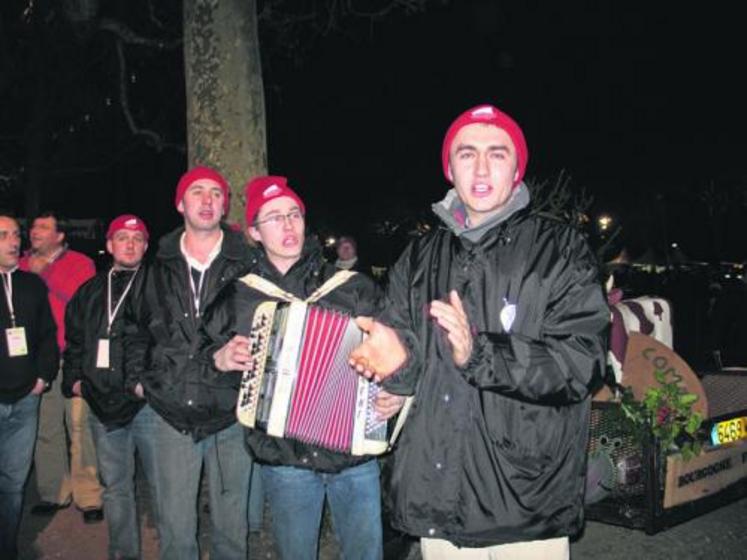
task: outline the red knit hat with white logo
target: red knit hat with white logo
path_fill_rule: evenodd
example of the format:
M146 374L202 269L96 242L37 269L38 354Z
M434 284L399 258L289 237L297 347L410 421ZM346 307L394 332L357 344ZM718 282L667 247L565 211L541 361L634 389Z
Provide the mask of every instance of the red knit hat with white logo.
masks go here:
M146 242L149 238L149 233L147 227L143 221L135 215L129 214L125 214L117 217L111 222L107 230L106 239L111 239L117 231L124 229L125 230L139 232L143 233Z
M297 203L302 213L305 213L305 207L303 202L297 194L288 186L286 178L281 176L261 176L255 178L248 182L245 188L246 205L245 216L247 225L252 225L259 211L263 205L273 199L285 196L289 197Z
M188 188L197 181L201 179L206 179L211 180L217 183L223 192L224 198L223 207L224 205L224 214L228 214L230 192L228 183L220 173L208 167L202 166L197 166L184 173L177 184L175 199L175 206L178 206L182 200Z
M449 153L454 138L461 128L470 124L479 123L489 124L504 130L510 137L516 150L518 175L514 185L518 185L524 177L529 155L525 137L520 127L510 116L491 105L479 105L463 113L452 123L447 131L442 148L442 164L444 174L448 181L452 181L449 172Z

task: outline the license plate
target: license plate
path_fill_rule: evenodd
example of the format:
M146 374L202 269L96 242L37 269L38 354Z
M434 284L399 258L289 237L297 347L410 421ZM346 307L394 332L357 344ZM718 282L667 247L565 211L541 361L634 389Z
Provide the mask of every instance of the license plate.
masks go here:
M737 441L747 438L747 417L739 417L720 422L714 425L711 432L711 441L713 445L720 445Z

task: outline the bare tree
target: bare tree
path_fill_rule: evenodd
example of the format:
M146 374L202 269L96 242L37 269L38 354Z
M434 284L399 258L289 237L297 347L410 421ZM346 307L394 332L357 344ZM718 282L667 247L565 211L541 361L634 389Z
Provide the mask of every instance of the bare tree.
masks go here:
M558 175L553 181L547 180L528 179L526 183L531 193L534 211L551 215L566 222L578 225L588 219L587 213L593 202L593 197L583 188L572 187L572 178L565 170L561 170Z

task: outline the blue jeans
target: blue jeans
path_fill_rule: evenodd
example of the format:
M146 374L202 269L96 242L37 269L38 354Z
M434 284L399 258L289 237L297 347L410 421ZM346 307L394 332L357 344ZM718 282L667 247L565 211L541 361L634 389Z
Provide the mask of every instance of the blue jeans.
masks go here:
M156 414L155 430L150 434L158 454L155 478L161 560L198 560L200 556L197 538L198 504L201 470L205 466L208 484L211 525L211 560L246 560L248 535L247 507L252 460L243 442L243 427L237 423L196 443L190 435L176 430Z
M38 426L39 396L30 394L11 404L0 403L0 558L15 559L17 552L17 535L22 509L24 488L32 462L34 446Z
M269 502L275 539L281 558L288 560L317 560L320 528L325 495L329 502L334 528L345 559L380 560L383 556L380 498L379 465L375 459L360 465L348 468L338 473L319 473L309 470L286 466L262 466L264 489Z
M262 484L261 465L258 463L254 463L251 476L250 485L248 507L248 516L249 530L253 532L260 532L263 525L264 501L264 493Z
M89 421L96 448L99 475L104 488L103 497L105 513L109 534L109 558L136 558L140 556L140 537L135 488L135 450L139 455L146 478L150 484L152 494L156 503L157 490L154 484L157 457L150 434L154 429L156 413L146 404L129 424L109 432L92 412L89 416Z

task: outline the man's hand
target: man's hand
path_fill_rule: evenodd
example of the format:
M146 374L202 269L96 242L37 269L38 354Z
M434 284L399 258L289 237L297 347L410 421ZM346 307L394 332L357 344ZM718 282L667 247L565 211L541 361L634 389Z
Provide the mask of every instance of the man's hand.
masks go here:
M471 356L473 345L473 338L470 329L469 320L458 294L454 289L449 294L449 303L438 300L431 301L430 310L431 315L442 328L446 331L448 339L452 347L452 356L455 363L460 367L465 365Z
M384 390L380 390L375 401L375 410L377 414L377 418L381 420L387 420L399 412L403 405L406 397L392 394Z
M46 390L47 384L45 380L41 378L37 378L36 382L30 393L34 395L40 395Z
M248 337L240 335L236 335L227 343L213 355L214 364L217 369L222 372L237 371L246 371L251 367L250 341Z
M73 395L80 397L82 396L81 385L81 381L79 380L74 383L72 390Z
M357 347L351 352L349 362L356 370L367 378L379 382L391 375L405 363L407 358L407 353L406 349L400 340L395 330L380 323L369 317L356 317L356 323L360 329L368 333L368 337Z
M144 399L144 391L143 387L141 383L137 383L137 384L134 389L134 393L138 398L143 399Z

